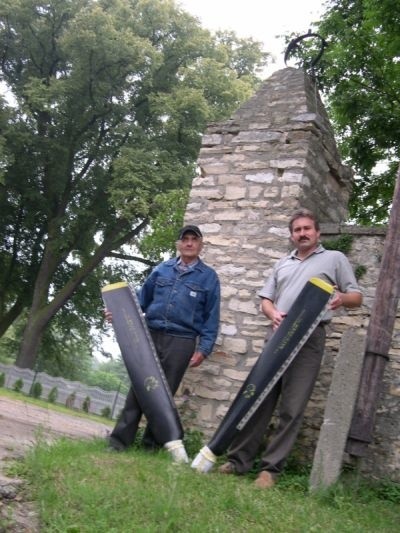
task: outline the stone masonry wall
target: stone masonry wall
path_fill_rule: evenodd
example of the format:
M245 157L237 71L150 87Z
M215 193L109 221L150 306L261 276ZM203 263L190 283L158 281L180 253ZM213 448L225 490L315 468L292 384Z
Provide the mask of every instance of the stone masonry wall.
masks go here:
M219 274L222 291L220 332L212 357L199 368L188 370L181 387L187 411L195 417L190 425L196 425L208 438L215 431L261 351L267 323L260 311L257 294L276 261L290 249L287 224L292 211L300 207L308 207L317 213L322 223L323 235L331 237L344 231L354 233L354 242L350 258L353 266L364 265L368 270L360 282L364 292L363 308L336 316L329 328L326 353L318 382L308 408L302 432L294 453L305 462L311 460L323 414L323 410L341 334L346 327L353 325L366 329L375 289L384 237L384 231L365 231L340 225L347 218L347 206L352 184L352 175L349 169L341 164L328 118L312 81L305 73L297 69L287 68L273 74L253 97L228 121L210 126L204 136L198 162L202 174L193 182L184 222L198 224L204 233L205 247L203 257ZM364 472L379 476L399 477L399 422L400 418L399 347L395 342L400 334L400 323L396 323L396 330L377 422L376 438L363 465Z
M332 234L334 227L323 226L321 238L334 238L340 233L350 233L353 237L352 249L348 256L354 268L362 264L366 269L366 273L358 280L364 296L362 308L336 315L327 329L326 348L319 378L308 406L302 431L294 453L300 459L308 462L312 461L315 446L323 419L323 411L342 334L349 327L357 327L366 333L376 291L385 236L385 229L379 229L341 226ZM361 471L366 475L377 478L387 478L400 482L400 315L398 311L389 354L389 360L385 369L384 380L380 396L375 425L374 442L368 447L368 454L359 464Z

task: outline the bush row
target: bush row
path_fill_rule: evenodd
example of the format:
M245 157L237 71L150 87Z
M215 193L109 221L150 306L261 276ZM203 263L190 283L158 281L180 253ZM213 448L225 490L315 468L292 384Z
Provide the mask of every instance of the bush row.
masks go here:
M29 395L38 399L42 397L43 388L40 382L37 381L32 384ZM46 400L51 403L55 403L58 396L58 391L57 387L53 387L49 392ZM65 403L66 407L75 408L76 393L72 392L67 398ZM15 392L22 392L24 384L23 380L20 378L15 381L12 388ZM87 395L82 404L82 411L89 413L90 411L91 398ZM101 410L101 416L107 418L111 418L111 408L107 406ZM5 383L5 375L4 372L0 374L0 387L3 387Z

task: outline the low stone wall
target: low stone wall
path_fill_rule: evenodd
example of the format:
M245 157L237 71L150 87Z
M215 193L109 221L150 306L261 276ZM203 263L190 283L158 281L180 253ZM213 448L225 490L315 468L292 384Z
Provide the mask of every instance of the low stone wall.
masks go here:
M374 298L376 292L385 235L384 229L362 228L358 227L350 228L343 227L342 233L351 233L354 238L349 258L354 268L360 265L366 267L366 273L358 280L365 296L363 306L359 309L335 317L329 327L324 360L316 387L307 409L304 426L295 452L302 460L311 461L323 416L323 412L342 333L350 327L355 327L366 334ZM374 442L369 446L367 456L359 462L360 470L371 477L392 479L394 481L400 481L400 315L398 311L389 354L389 360L386 366L375 423ZM325 237L329 229L325 228Z

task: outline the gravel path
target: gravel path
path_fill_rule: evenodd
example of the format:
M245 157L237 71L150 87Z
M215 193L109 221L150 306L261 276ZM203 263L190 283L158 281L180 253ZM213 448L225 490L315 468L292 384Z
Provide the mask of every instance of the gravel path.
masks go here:
M7 465L10 461L23 457L27 450L36 443L39 438L50 442L61 436L68 436L72 438L81 438L106 437L111 428L107 425L75 416L58 412L30 404L22 400L16 400L0 396L0 533L36 533L40 531L33 502L23 501L22 480L8 477L6 473Z

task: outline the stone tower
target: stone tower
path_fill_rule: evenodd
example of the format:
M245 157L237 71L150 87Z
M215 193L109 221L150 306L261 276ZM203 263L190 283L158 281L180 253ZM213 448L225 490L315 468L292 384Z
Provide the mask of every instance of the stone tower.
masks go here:
M206 434L213 431L226 411L261 350L265 333L266 319L259 311L259 300L257 294L275 261L288 251L288 220L293 211L301 206L315 210L322 223L339 223L346 219L352 176L350 170L342 165L328 118L313 81L302 69L286 68L275 73L265 81L256 94L239 109L230 120L209 126L203 138L198 163L202 175L194 179L184 222L199 224L203 230L205 243L204 260L216 269L220 277L222 290L221 320L220 333L213 356L199 369L187 372L182 388L189 394L191 407L195 410L198 424Z

